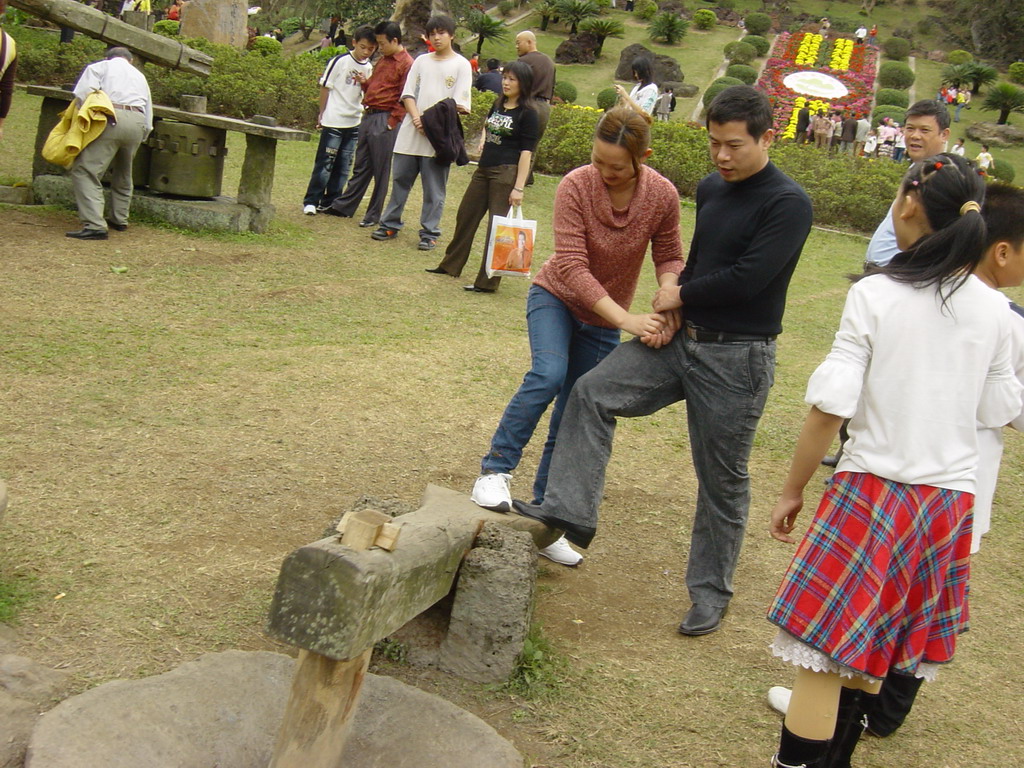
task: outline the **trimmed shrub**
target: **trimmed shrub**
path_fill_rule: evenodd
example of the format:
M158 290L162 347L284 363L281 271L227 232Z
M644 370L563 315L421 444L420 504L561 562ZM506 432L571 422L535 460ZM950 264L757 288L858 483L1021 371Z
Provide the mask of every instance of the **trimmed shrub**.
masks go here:
M884 88L877 91L875 99L877 106L894 106L906 109L909 105L909 91L889 88Z
M744 64L733 64L728 67L725 74L728 77L737 79L748 85L753 85L758 76L758 71L754 67Z
M107 46L100 41L79 34L68 44L59 44L58 38L26 27L12 26L4 28L15 38L18 45L18 64L17 77L19 81L54 86L75 82L86 65L103 59Z
M717 5L720 8L724 10L733 10L735 7L735 0L718 0Z
M951 65L955 65L964 64L972 62L974 58L972 54L965 50L959 49L948 52L946 59L946 62Z
M747 34L741 41L752 46L755 48L757 56L762 57L766 55L770 49L771 45L765 37L758 35L753 35Z
M886 61L881 64L878 71L878 80L879 84L882 88L909 89L914 82L915 76L913 72L908 65L902 62L892 61Z
M566 81L558 80L555 85L553 91L554 96L564 102L571 103L576 101L578 94L577 87Z
M613 88L609 87L604 89L597 94L596 101L598 108L606 111L614 107L618 100L618 92Z
M871 117L872 127L877 128L883 118L888 117L894 120L902 125L905 121L906 117L906 109L894 106L878 106L873 111Z
M465 137L468 143L470 137L477 137L481 131L490 109L498 95L490 91L473 91L470 115L461 116Z
M1011 164L1004 160L995 159L990 170L990 175L994 178L1009 183L1013 183L1015 176L1015 170Z
M179 35L180 25L179 21L163 19L154 23L152 32L168 37L175 37Z
M883 51L887 58L898 61L904 61L909 57L911 50L911 45L909 41L900 37L891 37L883 42L882 47Z
M283 46L277 39L261 36L253 38L250 42L249 49L253 52L265 56L280 56Z
M712 100L722 91L735 85L742 85L743 82L735 78L727 77L723 77L717 79L707 88L702 96L702 103L705 108L709 106Z
M732 46L730 51L725 55L732 64L748 64L756 58L756 49L751 45L745 42L735 42Z
M657 15L659 9L657 3L653 0L638 0L634 6L634 13L640 20L649 21Z
M692 19L694 25L696 29L706 31L714 28L717 23L717 15L709 9L699 9L694 12Z
M502 16L507 17L511 15L515 11L517 6L513 0L501 0L497 6L499 12Z
M674 11L664 11L658 13L649 23L648 33L650 38L655 41L660 41L668 45L674 45L680 42L685 35L690 23Z
M282 21L279 26L283 34L288 37L301 30L303 26L303 21L301 17L289 17Z
M749 34L762 36L770 30L772 25L772 21L771 17L764 13L756 12L746 14L744 19L746 28Z
M1010 81L1019 84L1024 84L1024 62L1015 62L1009 65L1008 76Z

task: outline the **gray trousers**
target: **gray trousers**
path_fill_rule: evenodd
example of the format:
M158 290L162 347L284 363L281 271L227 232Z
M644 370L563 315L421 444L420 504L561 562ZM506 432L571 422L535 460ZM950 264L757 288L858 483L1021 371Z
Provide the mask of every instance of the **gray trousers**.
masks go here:
M420 176L423 190L423 200L420 219L421 227L419 233L420 237L438 238L441 233L439 226L445 203L446 187L450 166L438 164L433 157L427 157L394 153L392 161L392 190L390 199L380 219L380 225L388 229L401 230L404 225L402 218L405 205L414 182Z
M394 145L399 128L387 129L390 114L386 112L366 113L361 121L352 174L344 191L332 204L332 210L343 216L354 216L372 180L374 187L363 221L379 222L387 195Z
M133 189L132 176L132 166L135 154L147 133L145 118L142 113L115 108L116 124L109 122L101 135L85 147L75 159L70 172L76 204L83 229L106 231L107 226L104 216L104 196L100 179L109 167L111 171L110 191L111 195L111 205L110 220L117 224L127 224Z
M545 514L595 529L617 418L650 415L672 403L685 399L692 460L699 484L686 578L691 602L725 608L732 596L732 577L737 563L749 512L750 492L747 466L756 430L774 377L775 342L700 343L692 340L681 330L667 347L655 351L635 339L617 347L599 365L577 381L562 417L542 509Z

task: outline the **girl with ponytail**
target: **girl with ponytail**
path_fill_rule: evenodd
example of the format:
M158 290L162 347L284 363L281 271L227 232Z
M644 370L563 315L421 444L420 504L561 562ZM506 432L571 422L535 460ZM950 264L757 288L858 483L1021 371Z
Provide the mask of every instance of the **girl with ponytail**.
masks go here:
M1021 388L1010 366L1010 314L1003 296L973 275L985 247L985 226L980 213L986 185L972 164L958 156L942 154L913 165L906 176L892 210L900 253L893 261L860 277L850 290L831 352L810 378L805 399L812 406L801 433L781 497L771 514L771 536L787 543L803 503L803 493L844 418L849 418L850 438L807 533L801 541L767 616L780 629L772 645L773 653L797 666L797 675L774 767L845 768L867 723L864 713L889 670L932 680L938 664L952 660L958 634L966 630L971 517L978 461L977 426L1000 427L1021 413Z

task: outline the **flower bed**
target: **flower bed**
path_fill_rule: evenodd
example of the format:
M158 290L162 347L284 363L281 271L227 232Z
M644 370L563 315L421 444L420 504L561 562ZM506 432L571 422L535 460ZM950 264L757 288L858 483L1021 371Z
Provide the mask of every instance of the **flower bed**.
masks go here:
M873 97L873 87L878 54L872 47L854 45L852 40L844 38L826 41L819 35L813 33L783 34L778 36L766 66L757 84L758 88L767 93L773 104L775 130L783 138L795 137L797 113L805 104L815 111L821 109L849 110L857 117L870 114ZM845 96L832 100L817 97L812 93L799 93L786 85L784 81L787 76L802 71L817 71L836 79L844 85L848 92Z

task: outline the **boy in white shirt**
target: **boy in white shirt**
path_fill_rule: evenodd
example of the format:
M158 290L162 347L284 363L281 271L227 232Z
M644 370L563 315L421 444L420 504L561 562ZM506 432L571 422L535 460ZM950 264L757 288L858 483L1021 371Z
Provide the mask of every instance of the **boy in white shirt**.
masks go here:
M409 193L417 177L421 178L423 190L419 250L433 249L440 234L439 226L444 206L449 165L435 162L435 150L424 134L420 117L423 112L442 100L450 98L456 102L458 113L469 114L471 104L472 71L469 62L451 47L456 26L452 18L442 15L433 15L426 23L426 33L435 52L422 55L415 59L407 77L402 97L407 113L399 129L395 144L392 166L392 193L381 217L380 226L370 236L376 240L391 240L397 236L403 225L402 216Z
M378 46L372 27L364 26L355 30L351 52L334 57L328 63L320 80L320 107L318 125L322 130L313 169L303 203L303 213L312 215L327 208L341 194L348 177L357 142L359 126L363 112L363 84L373 71L369 60Z

